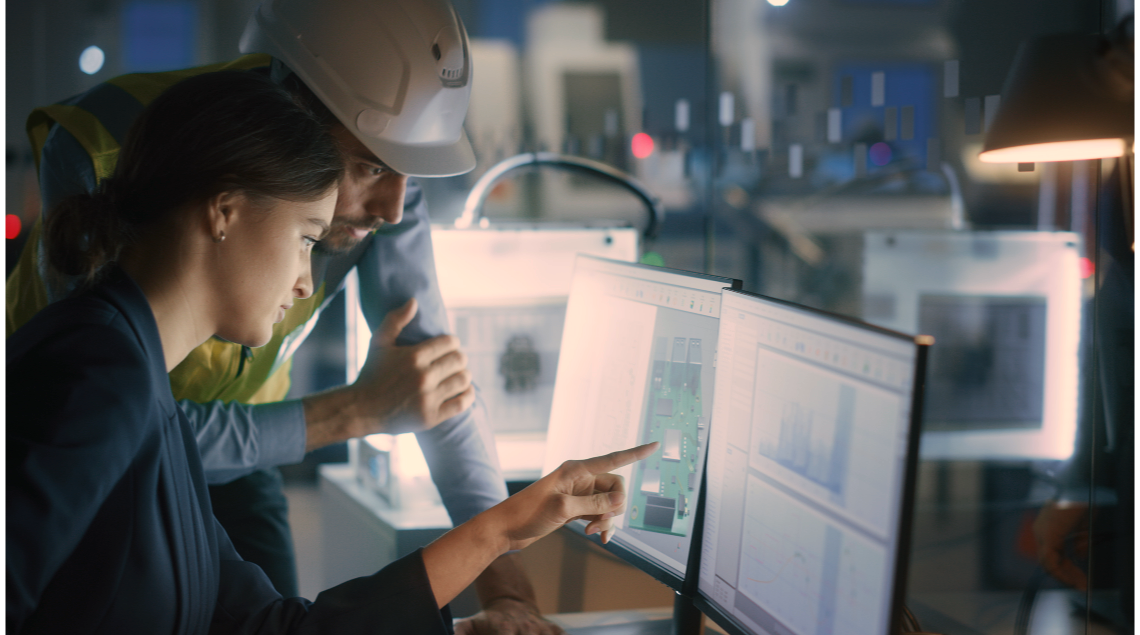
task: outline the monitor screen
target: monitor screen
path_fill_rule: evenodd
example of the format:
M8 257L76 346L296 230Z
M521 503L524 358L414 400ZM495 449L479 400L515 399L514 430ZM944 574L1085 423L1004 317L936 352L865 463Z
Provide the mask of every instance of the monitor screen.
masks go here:
M722 301L717 386L712 409L716 424L710 437L697 604L728 628L751 635L876 634L888 634L893 608L901 593L904 554L917 451L916 407L925 350L914 338L787 303L727 290Z
M586 458L654 441L662 443L655 455L621 471L629 495L626 513L615 522L618 529L609 543L634 564L679 589L685 573L709 427L722 288L741 284L731 279L581 256L577 258L562 338L543 473L548 474L566 460Z

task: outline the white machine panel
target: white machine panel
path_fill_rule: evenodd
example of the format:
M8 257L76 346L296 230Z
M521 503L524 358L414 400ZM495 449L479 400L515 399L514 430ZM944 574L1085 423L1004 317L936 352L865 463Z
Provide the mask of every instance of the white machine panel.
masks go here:
M922 445L923 458L952 459L1006 458L1067 459L1073 451L1077 418L1078 356L1081 316L1081 289L1079 243L1076 234L1021 231L964 232L878 231L864 234L863 319L886 328L935 336L928 367Z
M460 338L496 438L500 462L508 479L537 477L542 462L567 304L576 255L581 253L630 262L638 258L639 232L631 227L593 227L507 223L465 230L443 225L433 226L432 236L437 276L452 333ZM371 335L357 302L355 271L346 283L349 338L348 379L352 381L366 358ZM407 443L400 445L398 478L418 478L427 472L422 457L407 456Z

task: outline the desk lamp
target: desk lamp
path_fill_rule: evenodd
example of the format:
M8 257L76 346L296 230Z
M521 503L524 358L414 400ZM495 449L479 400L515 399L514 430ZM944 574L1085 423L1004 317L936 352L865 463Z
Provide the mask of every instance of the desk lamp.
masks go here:
M1026 163L1124 157L1131 153L1134 136L1132 49L1132 19L1130 15L1107 37L1099 35L1071 34L1050 35L1029 40L1021 45L1003 89L1003 98L997 114L988 130L980 161L992 163Z

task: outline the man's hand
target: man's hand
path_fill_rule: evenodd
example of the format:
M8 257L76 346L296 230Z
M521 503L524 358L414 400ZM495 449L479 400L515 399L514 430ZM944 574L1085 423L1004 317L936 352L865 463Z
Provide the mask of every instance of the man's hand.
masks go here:
M479 598L483 611L456 624L456 632L460 635L476 635L494 633L513 635L533 634L540 635L563 635L564 631L555 624L542 619L533 588L522 566L519 554L505 554L496 559L475 579L474 588Z
M429 429L469 408L475 397L465 354L459 348L459 339L451 335L442 335L412 346L396 346L396 338L417 313L417 301L413 298L404 305L388 314L374 334L367 359L352 389L356 402L353 409L361 419L364 428L358 436L380 432L395 434Z
M503 598L487 604L482 611L455 624L456 635L565 635L565 631L557 625L542 618L537 608L531 604L511 598Z
M459 348L459 340L452 335L442 335L412 346L396 346L396 338L416 314L417 305L414 298L388 314L373 335L368 357L355 383L305 397L303 401L306 430L306 452L331 444L375 433L395 434L429 429L471 407L475 397L465 355Z

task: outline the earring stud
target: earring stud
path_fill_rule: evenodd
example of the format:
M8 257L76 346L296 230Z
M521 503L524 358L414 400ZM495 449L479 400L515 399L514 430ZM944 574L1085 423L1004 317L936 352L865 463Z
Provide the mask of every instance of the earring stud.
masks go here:
M224 231L221 231L219 235L215 237L214 236L213 242L218 243L220 243L224 241L226 237Z

